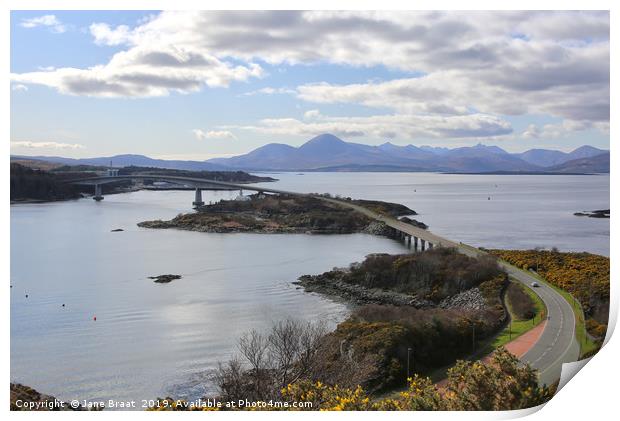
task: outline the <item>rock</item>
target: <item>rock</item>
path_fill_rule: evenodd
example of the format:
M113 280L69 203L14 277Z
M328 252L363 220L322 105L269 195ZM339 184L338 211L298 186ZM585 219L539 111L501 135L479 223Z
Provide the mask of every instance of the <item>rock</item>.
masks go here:
M412 219L406 216L399 218L400 222L401 221L422 229L427 229L428 227L428 225L414 219Z
M574 215L577 216L586 216L592 218L606 218L606 219L610 218L610 209L605 209L607 210L595 210L591 211L575 212Z
M75 407L65 402L59 400L52 396L42 394L34 389L17 383L10 383L10 411L80 411L85 409L79 405Z
M148 277L149 279L153 279L155 283L168 283L172 281L172 280L181 279L182 277L181 275L167 274L163 274L165 275L152 276Z
M363 232L369 234L376 235L387 236L391 235L391 229L385 223L378 221L373 221L364 228Z
M480 310L484 309L486 305L486 301L479 289L480 288L475 287L444 299L437 305L441 308L461 309L472 310Z
M359 285L348 283L342 280L343 271L333 271L318 275L303 275L294 284L303 286L307 292L315 292L326 295L339 297L357 305L375 304L405 306L412 306L418 308L423 308L434 307L433 302L412 295L390 291L375 289L370 289Z

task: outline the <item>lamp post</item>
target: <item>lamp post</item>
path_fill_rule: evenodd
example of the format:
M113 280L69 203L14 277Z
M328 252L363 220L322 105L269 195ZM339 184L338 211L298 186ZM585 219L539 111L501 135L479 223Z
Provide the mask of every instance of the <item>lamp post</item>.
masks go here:
M474 320L472 320L472 355L475 351L475 325L476 321Z
M407 350L407 381L410 377L410 363L411 357L413 350L410 346ZM415 363L415 361L412 362ZM415 367L415 365L412 366Z

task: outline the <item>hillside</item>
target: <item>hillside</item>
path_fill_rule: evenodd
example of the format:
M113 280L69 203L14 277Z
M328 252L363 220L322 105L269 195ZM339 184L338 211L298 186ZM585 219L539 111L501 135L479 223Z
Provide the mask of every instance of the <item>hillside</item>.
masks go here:
M582 146L571 152L541 149L533 149L520 153L510 153L499 147L479 144L473 146L453 148L407 145L402 146L387 142L377 146L348 142L330 134L322 134L311 139L298 147L280 143L269 143L245 154L229 158L215 158L205 161L155 159L142 155L131 154L79 159L59 157L35 156L11 156L12 161L27 162L30 167L41 161L41 168L46 169L58 165L107 167L111 164L116 168L129 166L194 171L335 171L352 172L358 171L381 172L426 172L520 174L553 173L560 174L609 172L609 164L602 155L610 152L589 146Z
M571 160L559 165L551 167L547 170L562 173L610 173L610 152L605 152L593 157L582 158Z
M583 146L569 153L550 150L534 149L521 153L510 153L496 146L478 145L451 149L426 146L419 147L412 145L400 146L389 142L376 146L347 142L331 134L322 134L311 139L298 147L274 143L265 145L246 154L230 158L218 158L207 161L212 164L233 169L276 171L376 171L380 172L401 171L418 171L472 173L490 172L543 173L550 172L550 167L557 165L566 165L566 169L559 168L556 173L583 172L602 172L588 170L586 163L582 164L584 171L570 171L569 163L577 159L588 159L607 151L588 146Z

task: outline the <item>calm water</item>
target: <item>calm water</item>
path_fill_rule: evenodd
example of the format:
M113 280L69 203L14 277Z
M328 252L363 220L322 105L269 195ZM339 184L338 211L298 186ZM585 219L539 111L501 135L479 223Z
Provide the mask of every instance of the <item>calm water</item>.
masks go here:
M11 379L65 399L147 399L165 395L196 398L204 393L204 373L233 352L236 339L250 328L265 329L275 320L291 317L336 323L347 315L346 306L298 290L289 283L302 274L320 272L358 260L370 252L400 252L403 246L391 240L361 234L337 236L229 234L210 234L170 230L139 229L135 223L148 219L167 219L188 211L194 192L141 192L108 196L100 204L88 199L59 203L11 206ZM457 176L432 174L312 173L304 175L276 174L280 181L269 186L300 191L330 192L355 197L400 202L416 210L433 231L453 239L488 247L515 247L556 246L563 250L583 250L609 255L609 220L574 217L573 211L609 208L609 176ZM183 274L183 278L168 284L155 284L146 277L165 273ZM232 197L231 192L204 192L206 201ZM111 233L110 229L123 228L125 232Z
M564 251L585 251L608 256L610 247L609 220L574 216L573 212L585 210L609 209L610 198L609 176L559 176L457 175L426 173L305 173L301 175L290 173L280 173L271 175L281 181L264 185L276 185L280 188L308 192L326 192L359 198L382 200L401 203L416 211L419 215L416 219L425 222L433 232L451 239L482 247L512 248L555 247Z

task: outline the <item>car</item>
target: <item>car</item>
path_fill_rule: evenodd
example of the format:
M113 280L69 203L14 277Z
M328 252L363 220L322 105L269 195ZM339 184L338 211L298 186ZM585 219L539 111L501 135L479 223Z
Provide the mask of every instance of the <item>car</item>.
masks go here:
M537 282L532 282L531 285L533 287L540 287L540 284Z

